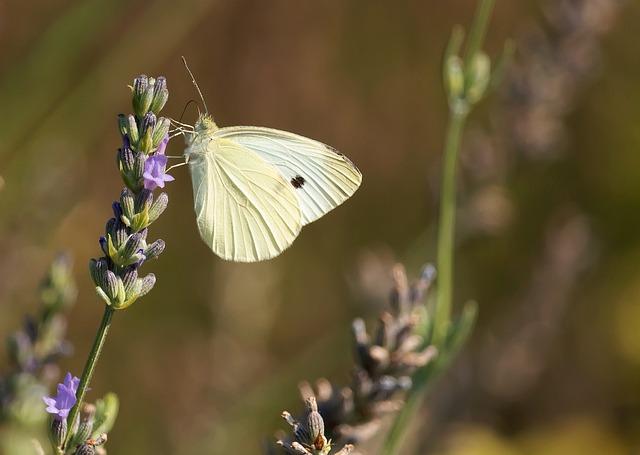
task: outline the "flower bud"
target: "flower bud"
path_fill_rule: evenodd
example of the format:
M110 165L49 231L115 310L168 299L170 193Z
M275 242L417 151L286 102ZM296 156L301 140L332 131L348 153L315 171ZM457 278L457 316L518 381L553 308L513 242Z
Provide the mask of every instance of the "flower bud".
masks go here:
M118 201L114 201L112 204L112 210L114 214L114 218L117 220L121 219L121 217L123 213L122 208L119 202Z
M135 158L130 148L128 147L124 147L120 149L119 148L117 157L120 171L126 173L131 173L134 167Z
M118 114L118 124L119 130L122 136L125 137L128 135L128 121L127 117L123 114Z
M74 453L74 455L94 455L96 454L96 450L94 445L88 443L84 443L80 445L79 445Z
M135 233L130 235L127 240L122 250L122 257L126 259L127 258L132 256L145 249L146 245L139 233Z
M124 188L121 193L120 199L120 203L124 217L126 218L127 222L124 223L128 225L135 214L135 198L132 192L128 188Z
M133 98L132 103L135 114L141 119L149 109L153 100L154 90L153 86L154 82L153 78L149 78L145 75L140 75L134 80L133 87Z
M135 203L136 211L140 212L144 210L149 210L150 207L153 201L153 194L151 190L144 189L137 194Z
M101 249L106 256L109 256L108 244L107 240L105 236L101 236L99 239L99 242Z
M152 131L155 127L157 122L157 118L153 112L147 112L144 116L142 122L140 131L141 135L145 135L150 129Z
M307 442L317 450L322 450L327 442L324 433L324 423L323 419L319 413L315 397L309 397L307 400L307 408L308 412L307 423L307 429L310 440Z
M102 287L105 281L105 274L108 269L107 259L103 258L96 259L91 259L89 263L90 274L95 285Z
M109 298L112 301L117 298L118 294L119 282L120 280L112 271L108 270L104 274L104 282L102 288L105 293Z
M445 61L445 87L449 96L450 101L454 102L462 97L464 91L465 81L463 66L463 63L460 57L456 55L452 55Z
M169 93L167 87L166 78L160 75L155 81L153 89L153 99L149 108L152 111L157 115L162 109L166 103L168 99Z
M480 52L474 56L469 69L469 74L467 74L467 91L466 89L467 99L470 104L475 104L482 98L489 84L491 72L491 62L488 56L484 53Z
M167 137L168 137L168 133L170 128L170 120L161 116L157 121L157 122L153 131L152 138L153 147L155 148L159 146L162 141Z
M137 268L135 265L129 265L125 270L122 279L125 291L129 299L131 293L135 288L138 281L138 277Z
M143 254L147 260L155 259L164 251L165 247L165 242L160 239L155 241L145 249Z
M137 152L134 157L135 160L132 174L132 178L140 185L141 185L140 181L142 178L144 171L144 166L146 159L146 154L139 152Z
M127 120L127 136L130 142L130 144L135 150L140 137L138 128L135 117L132 115L128 115L126 120Z
M95 417L96 409L95 405L88 403L83 406L79 424L78 428L73 437L75 442L78 443L84 442L86 440L91 436L93 429Z
M121 248L122 244L126 241L129 235L127 231L126 226L121 220L121 214L119 218L112 218L108 221L106 226L105 231L107 235L107 239L113 243L113 247L117 250ZM109 257L113 256L111 249L109 247Z
M148 214L149 219L149 223L152 223L158 219L160 215L164 212L168 204L168 195L165 193L161 193L155 200L149 209Z
M65 440L67 432L67 423L66 419L62 419L54 418L51 423L49 434L50 439L52 443L55 447L61 447Z
M138 297L141 297L145 295L149 292L150 292L154 285L155 285L156 279L155 275L153 274L148 274L142 279L141 284L141 285Z

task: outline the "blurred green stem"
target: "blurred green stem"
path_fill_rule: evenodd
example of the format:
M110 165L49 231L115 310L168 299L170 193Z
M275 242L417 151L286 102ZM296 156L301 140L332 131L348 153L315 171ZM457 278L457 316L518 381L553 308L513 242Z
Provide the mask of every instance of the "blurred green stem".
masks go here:
M110 327L113 314L115 310L110 305L106 305L103 316L82 374L76 395L77 401L70 413L67 420L68 432L63 447L65 449L71 438L73 424L78 414L83 402L85 394L87 390L105 342Z
M475 14L470 34L468 39L464 57L464 70L468 73L471 64L474 57L482 48L484 41L491 14L494 8L495 0L481 0Z
M454 110L450 110L444 153L443 164L437 250L437 269L438 273L436 305L434 319L434 335L433 344L440 348L444 342L450 325L453 279L455 223L456 201L456 179L457 159L460 147L462 133L466 122L467 112Z
M481 0L476 11L463 60L463 69L465 81L465 91L449 102L449 115L444 149L437 247L437 268L438 274L432 338L430 342L438 348L439 354L435 362L416 372L413 378L413 386L407 395L406 402L393 423L382 450L382 455L395 455L399 452L406 432L423 399L428 386L432 384L434 378L449 365L456 353L458 347L450 346L449 339L451 323L453 284L455 225L456 205L456 170L461 140L466 120L473 103L478 100L466 99L467 80L472 80L473 62L482 46L495 0Z

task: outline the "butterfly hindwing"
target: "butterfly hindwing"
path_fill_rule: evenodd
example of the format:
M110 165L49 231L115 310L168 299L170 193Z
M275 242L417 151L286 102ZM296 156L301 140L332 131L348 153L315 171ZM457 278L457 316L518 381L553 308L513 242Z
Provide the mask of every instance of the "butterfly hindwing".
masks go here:
M360 186L362 179L360 171L343 155L323 143L288 132L268 128L242 127L228 127L220 129L214 133L213 137L231 141L254 152L280 172L297 196L302 214L302 226L319 218L348 199Z
M298 199L291 184L284 179L281 173L257 154L238 143L224 138L211 138L200 153L192 153L189 158L189 167L191 172L194 195L194 204L200 235L215 253L224 259L241 262L253 262L269 259L278 255L294 241L302 227L302 215Z

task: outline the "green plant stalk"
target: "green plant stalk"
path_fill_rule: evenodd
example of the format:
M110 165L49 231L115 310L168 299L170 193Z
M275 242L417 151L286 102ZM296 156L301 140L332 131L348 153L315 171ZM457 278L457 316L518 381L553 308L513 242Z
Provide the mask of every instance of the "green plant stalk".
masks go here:
M437 249L437 267L438 275L436 293L436 302L434 320L433 344L440 349L442 348L451 323L451 314L453 283L456 200L456 174L458 157L463 129L466 122L467 112L454 110L450 111L445 144L443 163L440 208Z
M484 41L491 14L494 8L495 0L481 0L476 11L467 43L464 58L464 65L465 73L467 73L474 57L482 48Z
M437 252L437 265L438 277L436 293L436 304L434 312L434 337L432 341L437 347L441 348L447 334L451 321L453 285L456 198L456 174L457 162L462 134L470 106L466 106L462 109L458 106L450 106L450 111L444 152L438 233ZM469 74L469 69L475 55L481 50L495 0L482 0L479 4L475 15L464 56L464 66L465 74Z
M82 374L76 395L77 402L71 411L68 417L67 422L68 431L62 448L65 449L71 438L73 425L76 418L82 405L83 400L94 372L97 363L103 348L111 323L113 314L115 311L111 306L105 305L104 313L90 352Z
M449 359L445 347L450 321L450 311L453 276L453 251L455 224L456 196L455 186L457 159L467 114L452 109L449 116L444 153L442 186L438 243L438 269L437 303L435 308L433 342L440 351L439 357L435 362L416 372L413 379L414 385L406 398L405 403L393 423L382 450L382 455L397 455L403 441L403 437L413 417L419 408L428 387L432 382L433 377L448 365Z
M393 423L382 450L382 455L396 455L400 450L404 435L424 396L434 377L447 368L455 356L457 348L451 349L447 342L451 323L453 284L456 197L456 176L457 162L463 130L471 107L463 98L449 104L449 115L444 150L437 248L437 265L438 277L434 312L433 335L431 341L439 350L439 357L434 364L416 372L413 379L414 385L407 395L406 402ZM464 57L464 74L468 75L475 56L481 50L495 0L481 0L475 14Z

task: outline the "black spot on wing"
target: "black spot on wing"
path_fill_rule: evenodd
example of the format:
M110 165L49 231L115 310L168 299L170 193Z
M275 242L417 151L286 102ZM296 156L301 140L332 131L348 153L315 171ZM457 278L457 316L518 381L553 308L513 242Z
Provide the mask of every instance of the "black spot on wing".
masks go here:
M306 182L304 178L302 176L298 175L295 176L295 177L291 179L291 184L297 189L301 188L305 183Z

